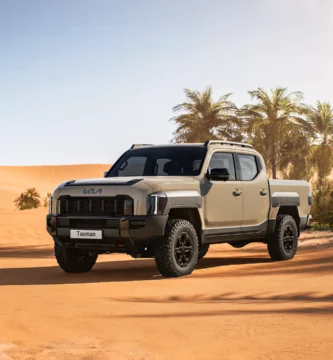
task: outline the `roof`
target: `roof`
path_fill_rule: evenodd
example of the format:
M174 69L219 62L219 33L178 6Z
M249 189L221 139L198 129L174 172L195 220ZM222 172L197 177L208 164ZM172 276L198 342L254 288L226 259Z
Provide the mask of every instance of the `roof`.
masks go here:
M133 149L145 147L184 147L188 146L207 147L217 145L222 146L220 145L225 145L229 147L238 147L242 148L253 149L252 145L244 143L234 142L219 140L209 140L204 143L173 143L156 145L152 144L133 144L131 148L131 150Z

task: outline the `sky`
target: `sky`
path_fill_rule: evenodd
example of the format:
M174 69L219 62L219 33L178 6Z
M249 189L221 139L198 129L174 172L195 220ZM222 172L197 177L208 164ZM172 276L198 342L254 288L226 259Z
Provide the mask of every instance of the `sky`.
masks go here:
M175 126L169 119L173 116L172 108L185 100L184 88L201 91L212 85L215 99L226 93L233 93L231 99L239 106L251 102L247 91L262 87L266 89L282 86L291 91L303 91L305 101L314 105L317 100L333 102L333 0L328 0L134 0L0 0L0 165L26 165L112 163L134 143L148 143L161 144L170 142Z

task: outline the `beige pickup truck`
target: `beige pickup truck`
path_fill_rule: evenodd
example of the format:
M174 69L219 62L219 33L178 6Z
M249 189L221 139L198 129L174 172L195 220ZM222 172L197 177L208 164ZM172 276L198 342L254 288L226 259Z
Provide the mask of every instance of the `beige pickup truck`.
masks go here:
M92 269L100 253L126 253L134 258L147 257L155 258L156 265L161 274L168 277L174 277L191 274L199 260L205 256L210 246L214 244L227 243L238 249L253 242L267 243L268 253L273 260L290 260L296 254L300 232L309 226L312 194L306 181L268 180L263 157L248 144L220 141L208 141L204 144L152 145L134 145L120 157L103 178L67 181L56 188L51 198L50 209L47 219L47 229L55 244L55 255L59 265L66 272L86 272Z

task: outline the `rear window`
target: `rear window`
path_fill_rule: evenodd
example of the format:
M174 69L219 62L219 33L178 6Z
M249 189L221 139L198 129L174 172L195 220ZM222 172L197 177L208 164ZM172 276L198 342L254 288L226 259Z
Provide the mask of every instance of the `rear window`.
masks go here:
M259 173L257 165L256 157L252 155L249 155L239 154L239 160L242 180L246 181L250 181L254 179L258 174Z

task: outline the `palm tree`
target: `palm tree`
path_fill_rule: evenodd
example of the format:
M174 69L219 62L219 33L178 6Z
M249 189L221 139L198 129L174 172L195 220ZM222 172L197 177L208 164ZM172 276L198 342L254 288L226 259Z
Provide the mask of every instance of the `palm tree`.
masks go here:
M252 99L256 100L256 103L243 106L239 113L242 119L246 120L247 126L247 130L249 134L249 140L255 144L260 145L255 147L259 147L266 158L267 167L271 169L273 178L276 179L278 166L280 159L279 147L281 143L281 130L284 124L291 122L295 122L303 119L299 116L304 113L304 109L300 102L303 97L302 92L287 93L287 89L278 87L270 92L270 94L261 88L248 92Z
M333 141L333 109L330 103L317 101L316 107L307 104L304 108L307 119L303 120L299 119L297 123L301 124L308 133L311 139L312 144L310 148L310 154L309 158L310 162L317 172L318 176L318 182L321 184L324 179L329 175L333 166L333 147L332 149Z
M19 197L17 197L14 201L15 205L18 209L22 210L22 209L25 205L25 197L23 193L21 193Z
M36 189L37 188L28 188L25 193L25 194L27 198L27 203L29 204L29 208L31 205L31 208L36 208L40 206L40 195Z
M284 179L305 180L309 181L314 173L313 167L308 160L311 143L307 131L302 127L290 122L285 124L282 128L280 136L281 142L279 146L279 164L278 169Z
M240 134L239 130L241 123L236 114L237 109L234 103L228 100L231 94L222 95L215 103L212 97L212 88L208 87L203 93L186 89L184 91L187 98L187 101L178 105L173 108L173 112L182 113L170 119L177 124L177 128L173 134L174 138L173 141L178 143L185 142L203 142L212 139L220 139L239 140Z
M48 207L49 206L49 202L51 195L52 194L48 192L46 196L47 197L44 197L43 201L44 201L43 205L44 207Z
M40 206L40 195L36 189L34 188L29 188L17 198L13 201L18 209L21 210L37 208Z

